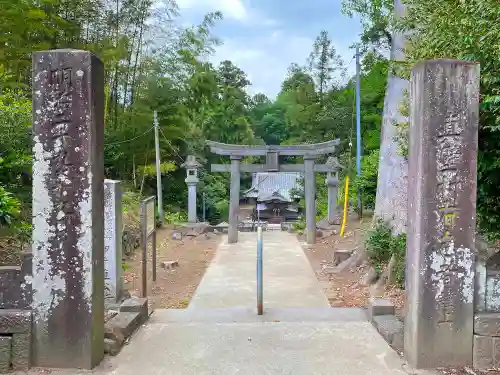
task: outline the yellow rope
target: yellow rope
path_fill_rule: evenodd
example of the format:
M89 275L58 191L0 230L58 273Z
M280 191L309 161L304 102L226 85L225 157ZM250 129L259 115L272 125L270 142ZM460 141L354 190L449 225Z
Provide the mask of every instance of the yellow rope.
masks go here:
M345 229L347 219L347 215L348 199L348 193L349 181L349 177L347 174L346 178L345 189L344 209L343 216L343 220L340 234L343 238Z
M351 172L352 160L352 144L353 130L355 125L354 120L355 108L356 100L355 95L357 91L353 90L354 98L353 102L352 115L351 114L352 122L350 131L349 142L349 160L348 164L347 173ZM349 174L346 175L345 190L344 205L343 220L341 228L340 236L344 236L345 229L347 222L348 195L349 181Z

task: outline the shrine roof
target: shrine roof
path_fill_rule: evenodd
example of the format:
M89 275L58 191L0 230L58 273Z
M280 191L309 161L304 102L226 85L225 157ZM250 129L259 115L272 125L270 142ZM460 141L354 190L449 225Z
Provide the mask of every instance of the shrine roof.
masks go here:
M257 198L258 201L267 201L275 199L290 202L296 197L292 197L291 190L296 190L300 191L303 189L299 182L303 176L299 173L289 172L262 172L254 173L252 181L252 187L243 193L243 196L249 198Z

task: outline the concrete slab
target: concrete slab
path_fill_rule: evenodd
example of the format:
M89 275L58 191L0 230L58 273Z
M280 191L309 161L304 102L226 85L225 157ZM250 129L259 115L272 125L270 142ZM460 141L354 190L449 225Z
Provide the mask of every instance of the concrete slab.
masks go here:
M234 375L238 374L251 375L273 374L318 375L406 375L403 361L385 342L368 322L334 323L319 323L248 323L226 324L149 324L138 332L129 345L125 347L117 357L109 357L96 369L89 373L105 375L134 375L138 374L159 375ZM88 374L89 372L74 370L68 371L58 370L53 375L69 375Z
M263 250L264 308L310 307L311 308L328 307L329 303L319 284L306 256L294 235L286 232L264 232L264 246ZM256 306L256 257L257 251L256 232L239 233L239 242L235 244L228 244L226 238L220 246L214 258L190 303L188 308L200 308L247 307L252 308Z
M367 322L366 314L362 309L354 308L269 308L264 310L264 315L258 316L255 308L236 308L182 309L164 309L156 310L149 320L150 324L159 323L163 324L184 323L244 323L289 322Z
M232 245L222 244L187 310L157 310L116 357L108 357L94 371L70 370L53 370L52 375L81 375L85 374L108 375L261 375L265 374L298 375L396 375L416 374L407 369L402 359L390 347L367 320L362 309L331 308L297 240L293 235L282 232L267 232L264 236L264 316L256 315L256 233L240 233L240 243ZM46 374L35 369L27 374Z

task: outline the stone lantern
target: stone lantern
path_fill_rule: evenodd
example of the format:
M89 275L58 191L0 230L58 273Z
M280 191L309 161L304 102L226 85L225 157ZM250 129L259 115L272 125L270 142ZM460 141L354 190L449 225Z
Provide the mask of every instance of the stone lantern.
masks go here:
M188 223L193 224L197 222L197 215L196 211L197 205L196 201L197 195L196 186L199 181L198 176L198 170L201 166L194 155L188 155L186 162L180 166L186 169L186 177L185 181L188 186Z

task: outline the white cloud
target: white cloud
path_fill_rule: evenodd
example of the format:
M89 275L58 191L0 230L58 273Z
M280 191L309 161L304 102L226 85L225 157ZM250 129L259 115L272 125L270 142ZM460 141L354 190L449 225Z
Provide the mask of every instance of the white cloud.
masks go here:
M242 0L177 0L177 4L181 10L185 9L194 10L195 7L197 11L201 10L206 11L221 11L224 15L226 17L233 19L242 21L247 19L249 13Z
M269 36L257 38L226 38L223 45L217 48L212 60L216 64L224 60L230 60L246 73L252 85L248 90L250 94L263 93L272 99L279 93L282 83L286 76L288 67L293 63L304 64L312 48L313 39L306 37L288 34L276 29ZM351 60L353 53L346 44L342 44L334 42L339 52L347 65ZM353 73L353 64L350 64L349 74Z

